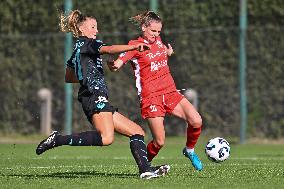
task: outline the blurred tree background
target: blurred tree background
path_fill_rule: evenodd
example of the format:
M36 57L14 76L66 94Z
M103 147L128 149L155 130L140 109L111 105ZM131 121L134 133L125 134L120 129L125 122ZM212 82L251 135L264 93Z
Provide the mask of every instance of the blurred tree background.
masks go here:
M178 88L193 88L198 92L199 104L198 109L204 120L204 134L221 134L225 136L239 136L240 120L239 85L239 1L217 0L158 0L158 12L163 20L163 31L165 42L171 43L175 51L175 55L170 57L169 65ZM0 103L0 133L38 133L40 128L40 104L37 92L41 87L48 87L53 92L52 111L52 127L62 132L64 127L64 38L64 34L59 31L59 24L58 12L63 9L64 0L0 0L0 7ZM249 0L248 5L247 58L248 133L249 137L258 137L279 138L284 136L284 36L284 0ZM132 24L128 22L128 18L149 9L149 0L98 0L92 1L80 0L73 0L73 9L78 9L97 18L99 27L99 38L108 44L124 44L138 35L138 31ZM112 102L121 112L146 128L146 122L141 118L132 70L128 64L119 73L111 73L106 67L105 72ZM76 98L79 86L73 85L73 131L91 129ZM170 117L165 120L168 135L182 135L186 125L182 121Z

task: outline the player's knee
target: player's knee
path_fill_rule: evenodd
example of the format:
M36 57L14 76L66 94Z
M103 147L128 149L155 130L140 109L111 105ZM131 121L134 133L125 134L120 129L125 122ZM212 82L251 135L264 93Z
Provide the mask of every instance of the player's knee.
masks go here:
M139 127L140 128L136 130L135 133L135 134L139 134L140 135L145 136L145 133L143 129Z
M188 120L188 121L193 128L200 128L202 125L202 120L201 116L198 116L196 117L192 120Z
M161 148L163 147L165 143L165 139L155 139L154 141L157 146Z
M145 132L144 131L141 127L136 127L138 128L134 128L128 131L126 135L130 137L131 136L136 135L140 135L145 136Z
M104 146L111 145L113 143L114 139L114 135L109 135L105 136L102 136L102 141Z

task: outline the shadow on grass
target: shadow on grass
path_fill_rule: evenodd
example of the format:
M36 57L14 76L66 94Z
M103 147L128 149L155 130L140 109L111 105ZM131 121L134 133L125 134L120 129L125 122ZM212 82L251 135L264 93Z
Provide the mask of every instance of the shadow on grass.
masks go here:
M77 172L71 172L67 171L69 172L60 172L45 174L0 174L0 177L12 177L29 179L44 178L82 178L101 177L106 177L125 178L138 178L138 175L136 174L124 173L115 173L101 172L95 171Z

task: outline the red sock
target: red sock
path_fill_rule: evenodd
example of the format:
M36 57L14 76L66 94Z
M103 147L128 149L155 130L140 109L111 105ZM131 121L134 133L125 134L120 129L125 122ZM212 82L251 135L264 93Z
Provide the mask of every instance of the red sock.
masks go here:
M193 128L193 127L189 125L187 128L187 137L186 146L189 148L193 149L195 146L200 135L201 131L201 127L197 128Z
M147 146L147 151L148 161L151 162L152 160L158 153L161 148L161 147L158 146L154 144L153 139Z

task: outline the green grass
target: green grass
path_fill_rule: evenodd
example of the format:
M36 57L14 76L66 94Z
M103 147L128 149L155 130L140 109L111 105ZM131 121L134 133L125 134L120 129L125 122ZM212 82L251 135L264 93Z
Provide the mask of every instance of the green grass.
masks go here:
M139 189L147 189L151 188L155 189L204 188L270 188L284 188L284 149L283 145L264 145L258 144L236 145L231 145L231 156L227 161L218 164L210 162L206 157L203 150L205 141L200 141L196 149L204 165L204 170L200 172L194 170L189 161L180 154L184 144L184 138L167 138L166 146L162 149L159 155L153 162L154 165L167 163L171 165L170 173L166 177L150 180L140 180L135 162L132 158L127 139L118 137L113 145L106 147L60 147L49 151L40 156L35 155L35 150L36 144L0 144L0 188L27 188L31 189L36 188L88 188Z

